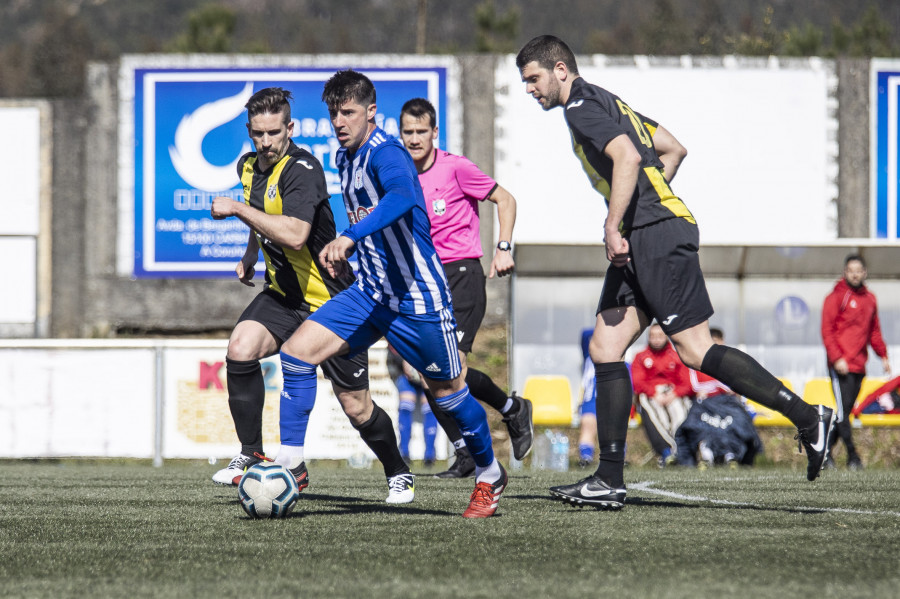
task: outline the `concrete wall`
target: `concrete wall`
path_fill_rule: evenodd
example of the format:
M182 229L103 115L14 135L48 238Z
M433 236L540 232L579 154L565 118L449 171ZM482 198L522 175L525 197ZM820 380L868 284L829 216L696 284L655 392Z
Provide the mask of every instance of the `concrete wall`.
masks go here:
M52 302L49 335L53 337L107 337L130 331L164 333L196 333L230 329L241 311L259 289L248 288L233 280L133 280L115 275L115 246L117 222L117 63L93 63L88 70L88 94L82 99L53 101L52 264ZM868 62L849 60L838 62L840 104L839 116L840 173L838 206L841 236L862 237L868 235L868 167L869 135L868 106ZM462 55L457 58L461 68L464 111L464 152L487 172L492 175L494 150L494 116L499 109L494 103L494 67L499 57L487 55ZM487 324L505 323L508 312L509 280L489 280ZM494 243L492 204L485 203L482 214L486 269Z

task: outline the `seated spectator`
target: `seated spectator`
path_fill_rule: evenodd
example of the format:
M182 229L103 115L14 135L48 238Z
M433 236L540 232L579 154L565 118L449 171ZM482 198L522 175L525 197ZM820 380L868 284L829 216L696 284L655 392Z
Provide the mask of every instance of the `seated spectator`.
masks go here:
M762 451L762 442L742 401L731 389L719 381L700 372L690 370L691 387L696 399L685 420L676 432L677 460L680 465L706 467L716 464L726 464L732 467L739 465L752 465L756 455ZM710 328L714 343L724 344L724 335L721 329Z
M648 338L648 347L634 356L631 371L634 391L637 397L642 417L642 423L653 450L657 454L658 466L663 467L667 464L674 463L677 446L675 439L675 433L686 417L691 405L691 389L688 368L684 365L659 324L655 323L649 327Z

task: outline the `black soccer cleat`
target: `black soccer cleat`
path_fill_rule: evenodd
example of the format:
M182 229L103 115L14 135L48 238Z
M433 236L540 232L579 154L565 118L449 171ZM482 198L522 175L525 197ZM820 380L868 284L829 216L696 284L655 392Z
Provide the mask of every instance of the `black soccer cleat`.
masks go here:
M608 485L596 475L592 475L573 484L551 487L549 492L553 497L567 502L576 507L593 506L599 509L619 510L625 506L626 488L614 488Z
M436 478L466 478L474 476L476 465L470 453L465 446L455 451L456 459L452 465L445 471L435 475Z
M795 437L798 441L798 451L805 449L808 460L807 477L809 481L814 481L819 475L828 458L831 435L836 424L835 412L830 408L818 404L817 409L818 415L817 422L812 426L802 430L798 429L798 433Z
M294 475L299 491L301 491L309 486L309 474L305 462L301 462L297 467L288 470Z
M533 443L533 426L532 417L533 407L531 401L518 396L514 393L510 396L517 405L517 410L508 416L504 416L503 420L508 429L514 457L518 460L524 459L530 451Z

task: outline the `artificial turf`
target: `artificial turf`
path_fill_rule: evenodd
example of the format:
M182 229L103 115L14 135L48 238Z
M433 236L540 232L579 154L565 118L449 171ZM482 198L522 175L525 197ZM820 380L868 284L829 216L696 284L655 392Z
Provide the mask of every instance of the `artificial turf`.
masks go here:
M422 475L416 481L416 502L399 507L383 503L388 490L380 469L356 470L330 462L310 463L311 482L291 516L283 520L251 521L238 506L236 489L213 486L209 478L216 467L197 462L168 462L160 469L144 463L64 461L0 462L0 594L5 597L494 597L896 597L900 582L900 470L829 471L812 484L798 470L772 467L734 470L628 468L628 505L618 513L575 508L550 500L546 487L580 479L586 472L513 471L497 516L482 521L461 518L474 480L441 480Z

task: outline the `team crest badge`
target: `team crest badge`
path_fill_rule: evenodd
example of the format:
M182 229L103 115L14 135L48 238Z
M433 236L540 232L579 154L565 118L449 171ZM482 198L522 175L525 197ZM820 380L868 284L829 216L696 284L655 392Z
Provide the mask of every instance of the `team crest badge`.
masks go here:
M357 170L354 175L354 189L361 189L363 185L363 174L362 170Z
M267 198L270 200L276 199L275 198L277 194L277 184L273 184L268 187L267 192Z
M439 216L444 214L446 211L446 203L444 199L436 199L432 205L432 209L434 214Z

